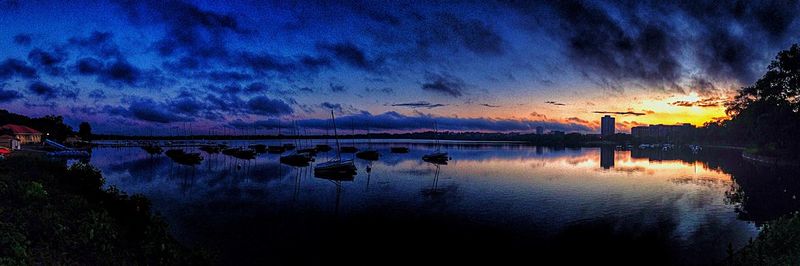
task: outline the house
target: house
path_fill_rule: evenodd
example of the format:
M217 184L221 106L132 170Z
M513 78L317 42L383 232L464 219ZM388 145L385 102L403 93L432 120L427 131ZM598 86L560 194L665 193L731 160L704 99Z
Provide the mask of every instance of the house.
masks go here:
M7 124L1 127L0 126L0 131L4 132L4 134L8 134L14 137L18 140L21 145L28 144L42 143L42 133L36 130L26 126L10 124Z
M8 134L3 134L5 135L0 135L0 147L8 148L11 150L16 150L20 149L20 142L17 138L13 136Z

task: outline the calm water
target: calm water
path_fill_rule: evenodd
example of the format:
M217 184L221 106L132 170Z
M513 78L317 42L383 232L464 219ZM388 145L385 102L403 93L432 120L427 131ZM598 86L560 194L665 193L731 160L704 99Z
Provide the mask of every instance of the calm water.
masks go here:
M646 261L652 264L707 264L724 258L729 245L736 249L757 235L761 223L800 208L794 196L800 189L793 170L761 167L742 160L737 151L707 149L699 154L652 151L616 151L610 148L558 149L517 144L449 143L444 146L452 158L448 164L439 166L421 161L421 156L435 149L429 143L413 142L405 145L412 150L406 154L389 153L390 144L374 144L383 157L374 162L356 159L358 173L353 181L335 182L314 177L312 167L298 168L280 164L278 155L264 154L254 160L244 161L223 155L206 155L202 165L193 167L178 165L165 156L150 156L139 148L100 148L94 150L91 163L101 169L109 184L131 194L143 194L152 200L154 209L165 218L175 236L187 245L206 248L217 254L223 263L260 263L397 262L438 262L559 259L565 262L580 260ZM317 162L324 162L336 153L330 152L317 155Z

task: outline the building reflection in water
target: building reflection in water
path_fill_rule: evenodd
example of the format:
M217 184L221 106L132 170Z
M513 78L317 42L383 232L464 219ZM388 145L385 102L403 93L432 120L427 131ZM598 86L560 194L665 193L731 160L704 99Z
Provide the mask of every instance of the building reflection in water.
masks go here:
M609 169L614 167L615 157L615 150L613 146L602 146L600 149L600 166L604 169Z

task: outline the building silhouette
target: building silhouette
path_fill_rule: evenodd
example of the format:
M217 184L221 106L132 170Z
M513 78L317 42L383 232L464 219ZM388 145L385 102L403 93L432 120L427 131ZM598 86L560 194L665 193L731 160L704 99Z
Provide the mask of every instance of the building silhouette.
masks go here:
M662 125L662 124L646 126L639 126L631 128L631 134L634 139L643 142L651 142L672 143L690 141L694 134L695 126L687 123L683 124L677 125Z
M609 115L606 115L601 118L601 136L610 136L615 134L615 118Z

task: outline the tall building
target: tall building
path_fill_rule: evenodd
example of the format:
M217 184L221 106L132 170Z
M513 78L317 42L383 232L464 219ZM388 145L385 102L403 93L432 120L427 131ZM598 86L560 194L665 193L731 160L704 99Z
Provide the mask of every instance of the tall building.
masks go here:
M537 126L535 130L536 130L536 134L540 135L544 134L544 130L542 126Z
M603 136L607 136L614 135L615 133L615 118L609 115L605 115L605 116L601 118L601 135Z

